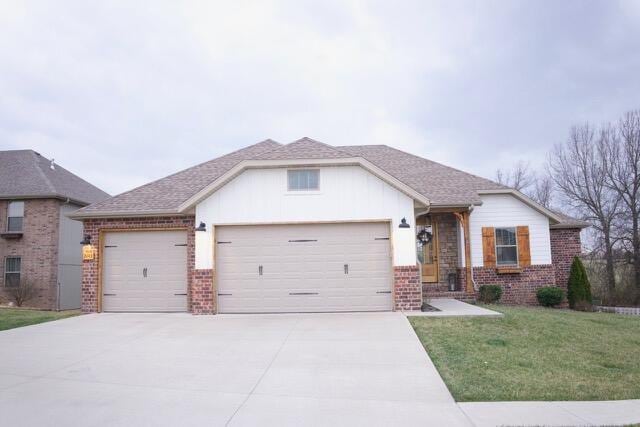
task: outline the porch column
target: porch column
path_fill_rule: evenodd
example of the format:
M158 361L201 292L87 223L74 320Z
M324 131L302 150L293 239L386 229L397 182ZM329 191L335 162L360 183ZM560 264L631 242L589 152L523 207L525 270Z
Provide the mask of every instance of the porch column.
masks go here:
M463 230L464 242L465 268L466 274L465 273L466 288L466 292L470 294L474 293L474 290L472 278L471 250L470 245L470 233L469 220L470 212L468 211L458 213L454 213L461 225Z

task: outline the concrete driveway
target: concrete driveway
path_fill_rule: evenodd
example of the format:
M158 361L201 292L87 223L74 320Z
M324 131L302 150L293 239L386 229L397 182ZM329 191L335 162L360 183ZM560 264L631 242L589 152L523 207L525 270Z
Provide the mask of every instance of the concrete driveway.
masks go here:
M192 316L188 314L94 314L0 332L0 421L7 425L331 425L468 425L468 421L455 403L404 316L398 313Z

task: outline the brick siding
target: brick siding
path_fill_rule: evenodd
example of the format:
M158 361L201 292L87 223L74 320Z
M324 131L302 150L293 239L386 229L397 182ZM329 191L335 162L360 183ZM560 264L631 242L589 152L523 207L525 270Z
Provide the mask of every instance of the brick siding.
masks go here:
M194 269L191 284L191 310L192 314L215 314L215 300L213 292L213 269Z
M552 264L545 265L534 265L522 268L521 273L509 274L497 274L496 268L473 267L473 276L477 286L486 285L500 285L504 291L501 299L501 303L508 304L531 305L537 305L536 292L540 287L555 285L555 270Z
M550 235L552 262L555 267L555 281L557 286L562 288L567 291L568 280L571 264L575 256L581 255L581 246L580 229L550 229Z
M407 311L416 310L420 310L422 305L422 290L419 270L417 266L400 266L394 268L394 285L395 309Z
M205 292L207 280L211 281L202 270L198 270L198 274L194 273L195 255L195 235L194 226L195 218L191 216L176 216L172 217L116 218L84 219L84 234L90 236L92 244L97 248L99 244L99 237L100 231L106 231L116 229L133 229L160 228L169 230L177 228L187 228L187 261L188 299L190 311L200 313L213 309L213 301L203 301L202 298L213 298L212 292ZM82 270L82 312L95 312L99 310L98 268L100 255L99 249L94 260L83 261ZM197 292L191 287L195 279Z
M23 235L20 239L8 239L0 238L0 299L6 302L13 300L5 287L4 278L5 258L12 256L21 257L21 279L29 282L35 288L35 296L24 304L26 306L44 309L57 309L58 246L61 202L56 199L25 199L24 204ZM7 228L7 216L8 200L0 200L0 231L4 232Z

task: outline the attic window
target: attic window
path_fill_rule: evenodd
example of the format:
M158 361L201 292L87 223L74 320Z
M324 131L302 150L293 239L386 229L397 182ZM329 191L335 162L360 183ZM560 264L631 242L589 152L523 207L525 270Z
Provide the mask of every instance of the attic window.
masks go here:
M288 191L315 191L319 190L319 169L294 169L287 171L288 183Z

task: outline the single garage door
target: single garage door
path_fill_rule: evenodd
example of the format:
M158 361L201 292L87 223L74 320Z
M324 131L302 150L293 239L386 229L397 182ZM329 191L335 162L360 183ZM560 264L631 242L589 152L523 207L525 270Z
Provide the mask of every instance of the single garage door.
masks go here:
M383 311L392 309L392 265L389 237L389 224L385 222L373 223L354 223L248 226L232 226L216 228L216 272L219 312L224 313L315 312L353 311Z
M103 311L126 312L174 312L187 311L187 231L145 231L140 232L105 232L103 251Z

